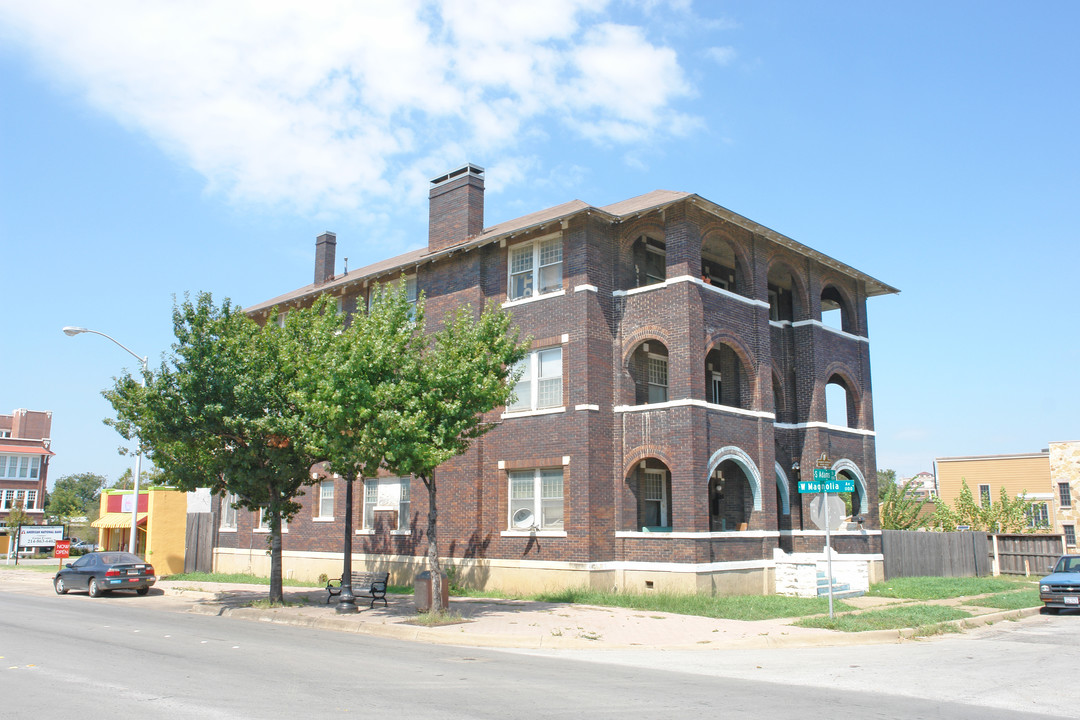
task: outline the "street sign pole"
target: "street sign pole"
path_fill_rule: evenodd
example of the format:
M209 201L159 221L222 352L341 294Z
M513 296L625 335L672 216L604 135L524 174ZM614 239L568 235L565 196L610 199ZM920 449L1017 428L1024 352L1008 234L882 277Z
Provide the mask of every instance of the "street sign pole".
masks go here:
M829 615L830 619L834 619L833 574L832 570L830 521L829 516L829 504L827 494L823 489L822 496L824 510L826 541L825 549L827 558L828 592L829 602Z

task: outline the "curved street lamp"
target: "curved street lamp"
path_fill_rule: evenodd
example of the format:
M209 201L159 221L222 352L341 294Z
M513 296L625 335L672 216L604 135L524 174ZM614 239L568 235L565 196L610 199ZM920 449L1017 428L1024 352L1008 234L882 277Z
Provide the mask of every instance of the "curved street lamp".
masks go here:
M130 537L129 541L130 551L136 553L137 547L138 494L142 459L142 447L140 439L139 448L135 462L133 481L133 498ZM147 357L140 356L114 338L102 332L81 327L68 326L63 328L64 335L73 336L84 333L89 333L99 335L111 341L140 361L143 373L140 377L140 385L145 388L145 374L148 370Z

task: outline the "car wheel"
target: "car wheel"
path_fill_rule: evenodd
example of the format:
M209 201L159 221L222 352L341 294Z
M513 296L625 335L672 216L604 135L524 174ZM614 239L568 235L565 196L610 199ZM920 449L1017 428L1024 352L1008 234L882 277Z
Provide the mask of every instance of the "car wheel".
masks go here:
M96 579L97 578L90 578L88 585L88 593L90 597L95 598L102 596L103 592Z
M68 589L65 584L63 578L58 577L54 579L54 587L55 591L58 595L62 595L68 593Z
M149 587L145 587L141 588L138 588L136 591L138 596L143 596L147 595L149 591Z

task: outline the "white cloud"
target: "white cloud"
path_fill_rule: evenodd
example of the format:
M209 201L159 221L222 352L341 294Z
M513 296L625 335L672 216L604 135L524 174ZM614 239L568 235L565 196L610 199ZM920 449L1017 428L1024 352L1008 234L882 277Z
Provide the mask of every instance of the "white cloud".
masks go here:
M409 188L469 158L522 169L530 166L528 142L555 132L550 123L601 144L635 143L684 132L698 121L674 110L675 101L692 93L674 49L650 42L644 27L608 22L608 0L487 1L483 0L405 0L362 2L327 0L301 5L254 0L232 1L70 3L57 0L0 0L0 33L28 48L53 78L85 97L95 108L154 141L207 178L209 188L243 202L292 205L305 211L352 208Z
M737 52L733 47L723 47L717 46L708 48L705 52L706 57L720 65L725 66L734 61L737 56Z

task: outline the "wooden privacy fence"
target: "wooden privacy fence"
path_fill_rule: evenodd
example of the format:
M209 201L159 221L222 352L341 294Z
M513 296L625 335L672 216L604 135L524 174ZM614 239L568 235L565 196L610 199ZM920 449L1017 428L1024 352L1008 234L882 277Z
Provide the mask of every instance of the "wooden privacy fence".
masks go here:
M987 532L926 532L882 530L882 549L884 560L884 575L886 580L896 577L936 576L947 577L969 577L989 575L992 571L990 548Z
M214 517L212 513L189 513L187 517L184 573L199 572L212 572L212 558L214 539Z
M950 577L967 577L1005 574L1016 575L1043 575L1064 551L1064 544L1062 535L1034 534L992 534L974 531L940 532L882 530L882 548L885 578L927 576Z
M995 534L993 538L993 549L996 560L995 574L1036 575L1041 576L1047 574L1049 569L1064 552L1063 535Z

